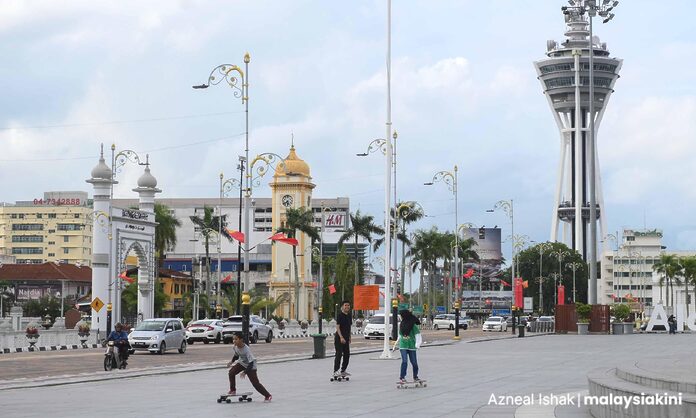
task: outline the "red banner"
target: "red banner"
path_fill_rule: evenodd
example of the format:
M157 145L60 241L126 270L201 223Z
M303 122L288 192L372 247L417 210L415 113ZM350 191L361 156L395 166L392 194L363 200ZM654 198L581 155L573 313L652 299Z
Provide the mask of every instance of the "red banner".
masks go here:
M336 289L334 284L330 284L328 287L330 295L331 294L332 294L336 293Z
M558 299L557 304L560 305L564 305L565 297L565 289L564 285L560 285L559 284L557 293Z
M360 310L379 310L379 285L358 285L354 287L353 294L354 300L353 305L353 309Z
M524 308L523 287L522 279L520 278L515 278L514 281L514 305L517 307Z

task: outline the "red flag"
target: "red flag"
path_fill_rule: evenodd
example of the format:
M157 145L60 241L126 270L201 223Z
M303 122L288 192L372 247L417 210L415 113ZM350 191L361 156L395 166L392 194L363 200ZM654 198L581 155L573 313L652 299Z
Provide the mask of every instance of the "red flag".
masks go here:
M226 227L226 232L234 239L240 242L240 243L244 243L245 241L245 237L244 233L241 232L236 230L228 229Z
M507 282L501 279L500 281L503 285L504 286L511 286L510 283Z
M230 275L225 276L221 282L224 283L228 283L232 278L232 274L228 274Z
M270 237L270 240L285 243L293 246L297 246L299 243L297 239L287 237L285 234L281 233L276 233Z
M474 269L469 268L471 269L466 270L468 271L462 276L467 279L471 278L474 274Z
M287 238L285 234L281 232L277 232L279 233L274 234L270 237L268 238L273 241L274 241Z
M127 281L129 283L133 283L134 281L134 279L128 276L127 277L126 271L122 272L117 276L123 280Z
M528 280L526 280L522 282L523 289L524 288L528 288L529 284Z
M328 287L330 295L331 294L332 294L336 293L336 289L334 284L330 284Z

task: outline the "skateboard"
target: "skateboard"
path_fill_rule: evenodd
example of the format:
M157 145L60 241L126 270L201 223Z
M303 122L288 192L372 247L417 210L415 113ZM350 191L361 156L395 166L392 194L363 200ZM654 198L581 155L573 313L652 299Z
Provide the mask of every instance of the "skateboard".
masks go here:
M332 375L330 379L331 382L338 381L336 382L345 381L343 380L348 381L350 380L350 376L334 376Z
M238 401L241 402L248 401L246 402L251 402L252 400L253 399L249 396L253 394L252 392L241 392L243 393L238 393L234 395L225 394L221 394L217 400L217 403L222 403L223 401L227 403L231 403L232 402L232 398L238 397Z
M408 381L402 382L400 381L396 382L397 386L397 389L418 388L427 387L427 383L424 379L419 381Z

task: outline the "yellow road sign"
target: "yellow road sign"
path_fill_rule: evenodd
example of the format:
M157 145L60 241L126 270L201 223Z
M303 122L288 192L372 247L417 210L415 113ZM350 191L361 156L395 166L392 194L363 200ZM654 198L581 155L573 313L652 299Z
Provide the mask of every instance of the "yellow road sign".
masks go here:
M100 299L97 297L96 296L92 302L91 302L90 306L97 312L99 312L102 308L104 306L104 302Z

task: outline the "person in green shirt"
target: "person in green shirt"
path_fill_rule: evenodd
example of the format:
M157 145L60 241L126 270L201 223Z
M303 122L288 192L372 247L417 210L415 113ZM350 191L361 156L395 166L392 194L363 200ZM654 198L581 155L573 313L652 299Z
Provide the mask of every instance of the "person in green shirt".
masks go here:
M412 366L413 372L413 377L416 382L420 381L418 375L419 369L417 359L417 350L420 345L419 338L420 340L420 332L419 328L420 322L409 310L401 310L400 313L402 319L399 328L399 336L395 346L398 344L400 351L402 360L400 372L400 381L405 382L409 359Z

